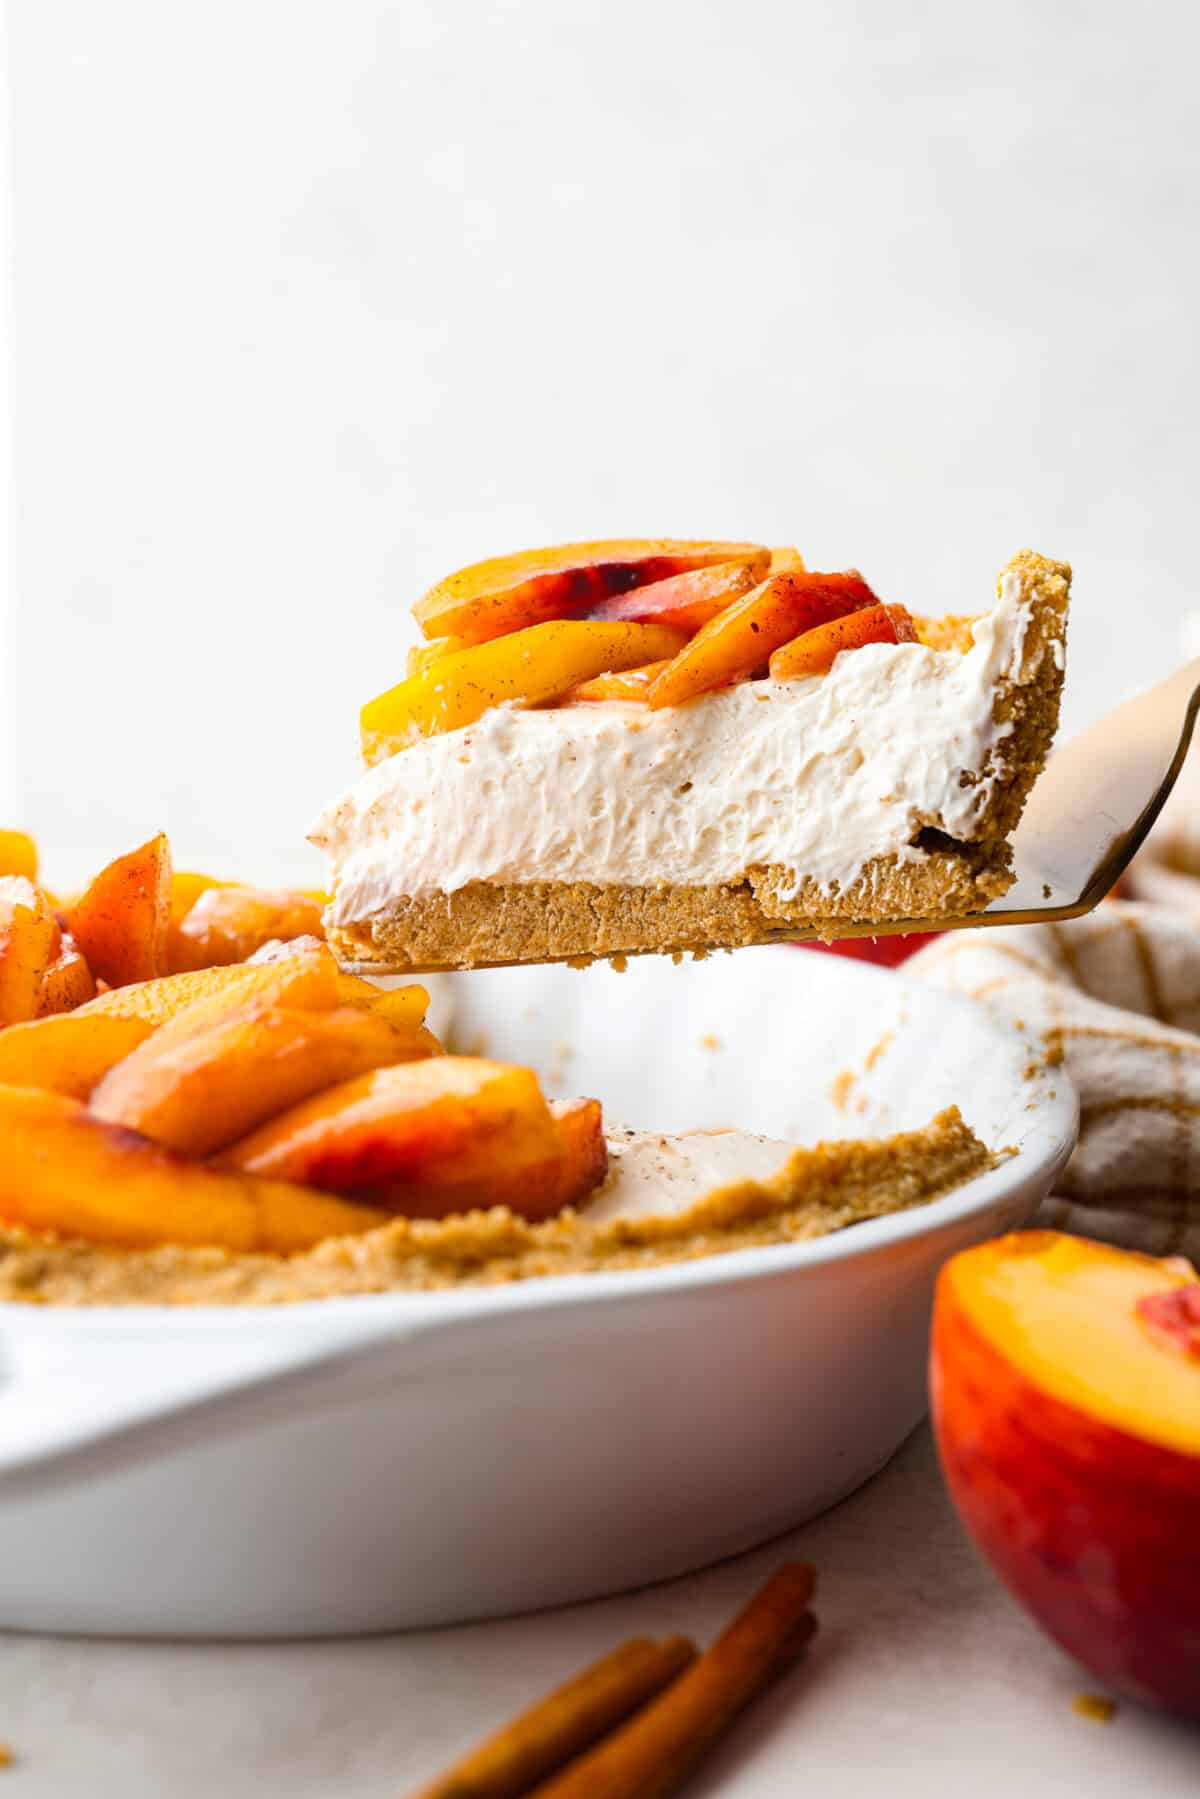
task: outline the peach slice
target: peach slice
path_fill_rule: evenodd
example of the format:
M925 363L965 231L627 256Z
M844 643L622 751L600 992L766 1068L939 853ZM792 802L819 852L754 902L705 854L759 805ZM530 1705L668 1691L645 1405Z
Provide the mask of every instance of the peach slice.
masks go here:
M13 830L0 830L0 876L17 876L36 883L38 866L38 851L34 839L26 833Z
M167 953L168 972L177 972L192 965L188 959L189 951L183 948L178 941L178 929L202 893L230 884L198 872L172 870Z
M61 934L58 956L48 967L43 977L39 994L37 1012L41 1016L72 1011L95 996L95 982L86 959L68 930Z
M525 706L553 701L581 682L603 673L675 656L685 640L682 634L667 627L634 623L580 620L547 622L445 657L422 675L404 681L368 703L360 713L363 759L370 765L400 751L421 738L462 728L505 701Z
M41 1089L84 1100L104 1076L150 1036L153 1026L144 1019L98 1014L88 1016L75 1011L16 1025L0 1033L0 1084Z
M802 634L773 653L769 665L770 678L780 681L827 673L840 653L875 644L916 643L917 636L912 619L904 607L897 605L880 605L866 608L830 621Z
M172 933L173 964L169 972L182 972L243 962L269 942L285 942L301 937L323 937L322 915L323 903L306 892L291 890L268 891L230 884L211 885L200 893Z
M467 1178L457 1179L454 1167L420 1184L410 1181L375 1183L369 1190L371 1202L411 1217L439 1218L502 1205L531 1222L539 1222L581 1202L607 1175L608 1153L598 1100L553 1103L551 1111L558 1142L552 1155L534 1161L500 1164Z
M793 546L779 546L771 549L769 572L772 575L785 572L805 572L806 565L798 549Z
M387 1222L384 1213L285 1183L219 1170L206 1163L188 1161L126 1129L97 1119L76 1100L36 1089L0 1086L0 1136L6 1153L0 1158L0 1220L27 1230L143 1251L164 1245L221 1246L237 1252L298 1253L329 1237L360 1234Z
M168 976L116 990L98 997L80 1009L83 1015L131 1016L145 1019L154 1026L164 1025L186 1012L191 1013L189 1027L210 1022L212 1018L254 1001L309 1011L331 1010L342 998L341 977L332 954L323 943L272 963L237 965ZM210 1006L205 1014L191 1011L202 1003Z
M161 833L142 846L110 863L93 881L67 914L67 925L96 977L114 988L159 977L167 972L167 943L171 898L171 861L168 839Z
M251 1004L181 1037L178 1032L182 1019L159 1031L108 1073L91 1096L91 1112L109 1122L124 1125L180 1153L204 1157L243 1137L265 1120L316 1093L377 1068L414 1059L424 1052L407 1036L370 1011L349 1007L317 1013Z
M650 687L659 674L670 665L670 659L663 659L638 667L618 672L609 672L595 677L569 690L563 698L562 704L593 703L614 701L640 703L647 703Z
M533 1071L478 1058L448 1056L380 1070L332 1089L280 1115L223 1154L222 1165L299 1181L336 1192L387 1192L390 1205L398 1207L400 1189L410 1189L418 1199L427 1186L451 1184L480 1191L507 1169L530 1169L558 1159L562 1141Z
M958 1254L943 1269L937 1286L931 1356L933 1418L944 1472L958 1509L982 1553L1041 1625L1100 1679L1131 1696L1200 1717L1200 1360L1169 1321L1198 1307L1200 1285L1186 1263L1166 1262L1053 1232L1037 1231L1002 1238Z
M751 558L692 570L602 601L590 609L588 616L595 619L627 620L666 625L692 633L762 581L770 570L771 552L763 550Z
M24 876L0 876L0 1027L32 1019L38 1012L43 980L60 952L62 932L42 893Z
M650 704L655 708L680 704L702 693L725 686L766 666L772 653L799 634L840 616L880 602L856 571L837 574L813 574L796 571L774 575L725 609L698 632L651 687Z
M759 545L670 540L613 540L555 546L491 559L462 569L437 585L413 606L413 612L427 639L454 635L478 644L549 620L584 617L599 601L699 568L763 554Z

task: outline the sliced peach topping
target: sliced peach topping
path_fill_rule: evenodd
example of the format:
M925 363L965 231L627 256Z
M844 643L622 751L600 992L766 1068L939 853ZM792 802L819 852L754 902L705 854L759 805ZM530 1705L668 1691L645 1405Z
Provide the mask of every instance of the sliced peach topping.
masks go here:
M564 1143L532 1071L479 1058L449 1056L377 1071L321 1094L270 1121L224 1154L222 1164L371 1198L385 1194L388 1207L425 1215L445 1210L432 1189L452 1189L452 1209L487 1204L495 1182L507 1172L540 1175L546 1165L559 1166ZM531 1204L538 1205L537 1181L531 1181Z
M31 882L36 882L38 866L38 851L34 839L24 832L12 830L0 830L0 876L19 876Z
M68 913L67 925L96 978L114 988L159 977L167 972L167 945L171 900L171 861L168 840L161 833L142 846L110 863L94 880Z
M307 1010L328 1010L340 1002L340 978L332 953L321 943L310 950L271 963L239 965L173 975L115 990L98 997L81 1009L81 1015L137 1016L158 1027L204 1002L216 1002L200 1022L255 1000Z
M823 674L829 670L839 654L874 644L916 643L917 637L911 617L902 605L877 605L834 619L799 636L773 653L769 662L770 677L779 681Z
M299 890L268 891L229 884L213 884L200 893L172 933L172 973L244 962L268 942L285 942L300 937L323 936L322 916L323 899Z
M126 1128L97 1119L75 1099L37 1089L0 1086L0 1216L6 1223L35 1232L142 1250L168 1244L218 1246L241 1252L298 1253L327 1238L360 1233L386 1222L387 1214L294 1185L223 1170L178 1156Z
M763 550L750 558L687 571L663 581L606 599L591 608L588 616L595 619L625 620L666 625L692 633L766 578L771 560L770 552Z
M462 637L448 636L410 647L407 657L406 674L410 677L423 674L448 655L471 647L471 641Z
M779 546L771 549L769 571L772 575L785 572L804 572L806 567L803 557L795 546Z
M95 982L86 959L70 932L62 931L58 955L47 968L42 980L37 1009L39 1016L72 1011L95 996Z
M60 952L62 929L39 889L23 876L0 877L0 1027L32 1019L38 1013L45 976Z
M879 605L878 599L856 571L834 574L795 572L778 573L725 609L698 632L655 681L650 692L650 705L655 708L680 704L698 695L727 685L766 666L772 653L800 633L860 608Z
M179 928L201 895L208 891L228 884L218 879L198 872L173 870L171 880L171 891L169 911L167 959L169 973L191 966L190 951L183 948L178 941Z
M677 655L684 641L683 634L662 626L615 621L558 621L537 625L444 657L424 674L407 679L367 704L360 715L364 761L372 765L424 737L463 728L499 704L536 705L559 698L571 688L599 674Z
M0 1033L0 1084L48 1090L82 1100L87 1098L104 1076L150 1036L153 1026L145 1019L73 1012L14 1025Z
M427 639L455 636L480 643L554 619L581 618L603 600L695 569L761 554L761 545L685 540L612 540L547 547L487 560L458 571L429 591L412 609Z
M663 659L642 666L623 671L602 674L569 690L563 698L563 704L592 703L612 701L646 703L651 685L661 672L670 666L670 659Z
M110 1071L91 1095L91 1111L111 1123L123 1124L168 1147L193 1156L206 1156L237 1140L269 1118L320 1091L375 1069L419 1057L423 1052L410 1033L403 1033L370 1011L354 1007L312 1012L251 1004L189 1033L179 1034L181 1019L157 1032Z

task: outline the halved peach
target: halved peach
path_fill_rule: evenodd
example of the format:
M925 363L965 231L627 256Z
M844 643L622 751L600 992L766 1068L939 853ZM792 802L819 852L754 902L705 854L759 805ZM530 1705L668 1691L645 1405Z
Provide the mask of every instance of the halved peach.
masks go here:
M0 830L0 876L17 876L36 883L38 866L38 851L34 839L26 833L13 830Z
M565 705L617 701L621 702L647 703L650 687L661 672L670 665L669 659L664 659L624 671L605 673L568 690L561 703Z
M448 1056L377 1071L316 1096L266 1124L222 1155L221 1164L294 1180L337 1192L386 1190L393 1205L401 1185L418 1195L431 1185L453 1183L481 1188L508 1169L526 1169L557 1160L561 1149L559 1134L533 1071L478 1058Z
M559 620L532 627L442 658L425 674L406 680L366 704L360 717L364 760L370 765L394 754L423 737L453 731L472 723L488 710L505 702L526 706L554 700L582 681L608 671L632 667L676 654L684 641L683 633L661 626L620 622Z
M455 653L471 646L470 640L462 637L447 636L436 638L426 643L412 646L408 651L406 665L406 674L410 677L424 673L449 654Z
M541 1221L579 1203L604 1180L608 1165L608 1150L602 1127L602 1110L597 1100L552 1103L551 1112L558 1141L553 1154L528 1161L506 1161L461 1179L455 1165L447 1164L420 1183L409 1180L373 1184L368 1191L371 1202L410 1217L439 1218L502 1205L531 1222Z
M221 1246L237 1252L298 1253L327 1238L361 1233L387 1222L384 1213L286 1183L220 1170L207 1163L189 1161L129 1130L98 1119L76 1100L36 1089L0 1086L0 1220L31 1231L143 1251L164 1245Z
M661 540L613 540L555 546L495 558L464 568L438 584L413 606L413 612L427 639L456 635L476 644L553 619L580 618L600 601L690 570L761 554L762 545L665 539Z
M302 937L323 937L322 914L323 904L308 893L296 890L263 890L230 884L212 885L200 893L174 930L172 947L175 960L170 972L194 970L243 962L269 942L285 942Z
M1049 1633L1107 1684L1133 1696L1200 1717L1200 1332L1200 1283L1187 1263L1159 1260L1053 1232L1033 1231L1000 1238L957 1254L942 1269L937 1285L931 1352L931 1394L936 1437L949 1490L977 1545L1018 1598Z
M71 1011L89 1001L95 994L95 982L86 959L70 932L63 931L58 953L43 975L38 1000L37 1013L41 1016Z
M97 1116L132 1129L181 1153L206 1156L246 1135L265 1120L320 1091L377 1068L419 1058L423 1052L410 1033L402 1033L369 1010L348 1008L311 1012L251 1004L184 1036L176 1035L181 1019L157 1032L105 1076L91 1096L91 1110Z
M11 1026L0 1034L0 1084L43 1089L84 1100L104 1076L149 1037L154 1026L144 1019L98 1014L87 1016L78 1010Z
M839 654L874 644L916 643L917 636L911 617L902 605L881 605L866 608L830 621L804 633L773 653L769 664L770 678L781 681L826 673Z
M167 837L160 833L137 849L111 862L94 880L67 914L67 925L96 977L114 988L159 977L167 972L167 944L171 898L171 858Z
M725 686L766 666L772 653L797 635L831 619L880 602L856 571L834 574L817 574L795 571L773 575L746 596L734 602L694 636L651 687L650 704L655 708L680 704L702 693Z
M60 951L62 931L43 894L26 877L14 876L0 877L0 1026L7 1026L36 1017L44 977Z
M189 1027L210 1022L212 1018L255 1000L310 1011L328 1010L339 1003L341 978L332 954L324 944L317 944L310 950L293 954L277 962L229 966L168 976L105 993L81 1008L81 1014L139 1017L158 1027L190 1012ZM205 1013L191 1010L213 1001Z
M626 620L667 625L692 634L734 601L760 583L769 572L772 554L764 549L745 559L692 570L598 602L587 615L596 619Z

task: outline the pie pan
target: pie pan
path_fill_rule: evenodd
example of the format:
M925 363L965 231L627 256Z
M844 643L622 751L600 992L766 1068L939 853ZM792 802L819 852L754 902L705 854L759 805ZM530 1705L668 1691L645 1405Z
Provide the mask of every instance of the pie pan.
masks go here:
M426 1626L579 1600L675 1575L764 1541L838 1501L882 1466L924 1414L927 1323L935 1271L954 1250L1025 1222L1071 1153L1078 1105L1061 1069L1041 1070L1034 1045L975 1005L899 974L777 947L682 966L646 959L628 969L519 968L454 977L457 1043L539 1066L551 1093L598 1093L611 1119L655 1130L731 1125L800 1142L909 1129L952 1102L990 1147L1011 1151L991 1170L936 1202L809 1242L745 1250L632 1272L571 1275L470 1290L348 1298L273 1307L64 1309L0 1306L0 1627L109 1634L306 1636Z

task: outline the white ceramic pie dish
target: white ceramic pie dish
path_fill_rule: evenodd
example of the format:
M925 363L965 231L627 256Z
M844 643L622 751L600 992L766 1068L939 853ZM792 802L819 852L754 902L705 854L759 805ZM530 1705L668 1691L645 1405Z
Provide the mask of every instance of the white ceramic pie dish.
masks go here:
M884 1464L924 1413L928 1313L936 1269L956 1249L1023 1222L1050 1187L1074 1143L1078 1105L1061 1071L1030 1074L1034 1046L969 1003L899 975L781 948L678 967L651 959L613 970L529 969L458 977L459 1041L539 1065L552 1092L597 1092L615 1120L663 1130L728 1123L801 1142L906 1129L954 1101L988 1144L1016 1150L995 1169L933 1204L805 1244L750 1250L639 1272L554 1278L489 1289L348 1299L273 1308L81 1310L0 1307L0 1627L102 1633L245 1636L351 1633L428 1625L573 1601L675 1575L767 1539L839 1500ZM840 1110L830 1088L842 1070L857 1075Z

